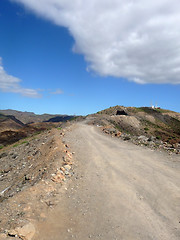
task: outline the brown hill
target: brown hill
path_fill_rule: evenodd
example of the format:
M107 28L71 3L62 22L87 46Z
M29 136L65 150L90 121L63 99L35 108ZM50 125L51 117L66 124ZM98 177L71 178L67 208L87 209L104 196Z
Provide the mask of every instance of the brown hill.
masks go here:
M13 116L10 115L6 116L2 114L0 114L0 132L7 131L11 130L14 131L21 129L23 126L24 128L24 124Z
M63 122L68 120L72 118L73 116L64 115L60 115L54 114L56 115L50 114L41 114L43 115L36 114L32 112L23 112L9 109L7 110L0 110L0 113L4 115L9 115L13 116L20 121L25 124L27 124L37 122Z
M180 114L169 110L161 109L154 109L147 107L142 107L138 108L132 107L114 106L116 107L111 107L107 109L100 111L93 115L90 116L95 116L94 123L105 126L109 125L123 132L133 135L141 136L142 135L149 137L153 136L162 141L167 142L171 144L180 143Z
M61 124L61 122L65 122L68 119L73 118L69 116L60 116L48 115L44 114L43 117L41 114L39 118L39 116L34 114L30 115L29 113L23 113L12 110L8 110L7 113L15 113L21 120L22 118L24 122L26 122L31 119L32 120L36 120L38 121L34 123L25 124L23 123L14 116L10 115L5 115L0 113L0 148L9 144L15 143L15 142L20 140L21 139L37 134L45 130L51 129L51 128L55 127L59 127ZM42 120L46 120L44 119L48 119L46 122L42 122ZM33 118L29 117L27 116L32 116ZM7 111L2 111L5 112Z
M0 132L0 148L2 148L2 147L16 142L24 138L39 134L40 133L46 130L50 130L52 128L61 126L62 123L42 122L44 123L34 123L26 125L25 125L19 129L13 129L5 130Z

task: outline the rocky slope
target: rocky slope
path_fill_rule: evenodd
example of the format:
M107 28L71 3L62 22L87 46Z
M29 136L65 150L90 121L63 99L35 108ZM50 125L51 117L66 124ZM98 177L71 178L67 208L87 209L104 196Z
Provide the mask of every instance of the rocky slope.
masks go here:
M0 239L12 239L12 238L28 240L32 239L34 229L33 224L34 221L43 221L47 214L48 209L53 207L55 205L62 190L62 183L64 186L73 173L73 154L70 150L68 145L64 142L62 138L68 130L68 124L66 124L63 129L58 128L54 128L51 130L47 130L35 136L27 138L26 141L19 141L14 145L10 145L0 150L0 207L1 211L0 218Z
M125 140L131 140L137 144L141 144L150 146L163 148L172 151L179 152L180 146L180 113L176 113L168 110L160 109L154 109L146 107L137 108L131 107L115 106L104 110L97 113L89 116L94 119L90 122L93 124L100 125L105 133L111 134L115 136L120 136Z

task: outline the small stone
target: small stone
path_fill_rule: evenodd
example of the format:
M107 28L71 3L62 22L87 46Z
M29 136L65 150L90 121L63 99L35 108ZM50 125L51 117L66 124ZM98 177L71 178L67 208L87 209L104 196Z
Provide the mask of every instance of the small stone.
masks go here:
M5 153L0 154L0 158L2 158L8 156L8 154L4 152Z
M17 231L13 229L14 230L9 230L8 232L8 236L13 237L15 237L17 235Z
M19 237L25 240L31 240L33 237L35 233L35 228L33 224L31 223L29 223L25 225L21 228L19 227L15 229L16 232Z
M61 172L57 172L54 177L53 175L51 179L53 182L62 183L62 181L65 181L65 177L64 176Z
M67 171L69 171L71 168L71 166L69 165L64 165L64 169Z

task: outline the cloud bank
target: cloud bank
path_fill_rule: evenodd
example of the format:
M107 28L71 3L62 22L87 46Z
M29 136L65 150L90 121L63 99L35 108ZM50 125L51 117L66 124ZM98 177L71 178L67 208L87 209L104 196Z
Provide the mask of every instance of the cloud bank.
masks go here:
M73 50L78 53L83 54L88 65L88 70L93 71L103 76L111 76L124 78L137 83L165 83L180 84L180 7L179 0L123 0L37 0L12 0L22 4L29 9L39 15L54 22L57 25L66 27L75 40Z
M21 81L20 79L10 75L8 75L4 69L2 63L2 58L0 58L0 91L5 92L17 93L27 97L34 98L38 98L42 96L37 92L37 91L33 89L25 88L21 87L20 83Z

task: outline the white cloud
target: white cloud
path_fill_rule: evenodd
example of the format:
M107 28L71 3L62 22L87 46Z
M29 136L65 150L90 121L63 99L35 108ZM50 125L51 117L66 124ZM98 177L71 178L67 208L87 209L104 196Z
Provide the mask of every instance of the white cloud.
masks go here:
M108 76L122 77L138 83L167 83L180 84L180 7L179 0L123 0L37 0L12 0L17 2L22 3L37 14L52 21L56 24L62 26L67 27L74 38L75 42L73 50L84 55L88 65L88 70L92 70L101 75Z
M63 91L60 89L58 89L53 92L51 92L51 94L58 95L63 94Z
M29 97L32 98L38 98L42 96L36 91L37 90L25 88L21 87L20 83L21 81L20 79L13 76L7 74L3 67L2 63L2 59L0 56L0 91L5 92L9 92L21 94L23 96Z

